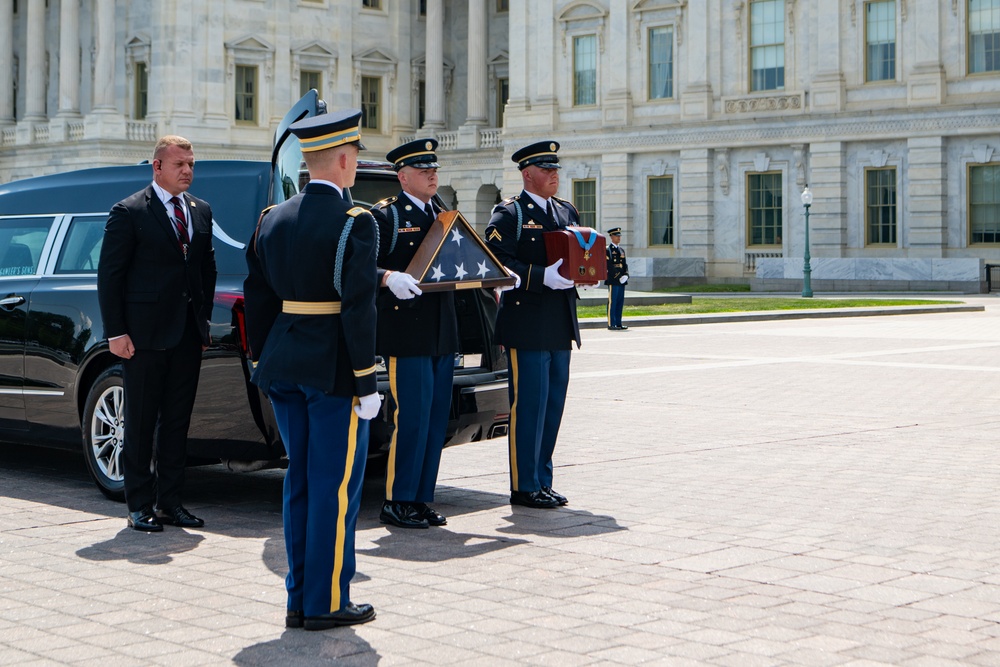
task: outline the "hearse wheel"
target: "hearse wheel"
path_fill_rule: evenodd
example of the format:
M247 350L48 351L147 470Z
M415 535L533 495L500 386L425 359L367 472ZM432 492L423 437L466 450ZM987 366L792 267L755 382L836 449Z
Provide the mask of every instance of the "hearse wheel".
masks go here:
M121 461L124 431L124 397L122 371L120 366L114 365L105 370L97 379L88 393L84 410L82 426L84 455L90 472L100 491L111 500L124 501L124 479Z

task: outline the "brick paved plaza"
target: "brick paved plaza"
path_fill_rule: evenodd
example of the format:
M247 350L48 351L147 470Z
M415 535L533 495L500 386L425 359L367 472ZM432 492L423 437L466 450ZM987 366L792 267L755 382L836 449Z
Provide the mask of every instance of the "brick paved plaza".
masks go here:
M86 475L82 456L6 446L0 453L0 665L167 665L615 665L1000 665L1000 297L969 298L986 312L644 327L622 333L587 329L582 350L574 354L567 412L556 456L556 487L572 504L561 510L510 508L505 438L446 450L435 505L449 517L448 527L421 531L390 530L376 522L382 491L377 479L368 484L358 535L358 575L351 592L356 601L374 603L379 617L368 625L314 633L283 629L285 561L280 522L280 470L238 475L214 467L191 470L185 505L208 522L205 529L146 535L125 529L124 506L103 499Z

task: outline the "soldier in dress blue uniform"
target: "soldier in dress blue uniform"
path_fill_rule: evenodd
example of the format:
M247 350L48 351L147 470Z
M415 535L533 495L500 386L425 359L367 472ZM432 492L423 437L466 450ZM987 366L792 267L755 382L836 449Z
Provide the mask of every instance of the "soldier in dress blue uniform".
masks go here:
M508 376L511 417L509 447L512 504L541 508L551 508L566 504L566 498L552 489L553 470L552 457L563 413L569 377L570 358L573 341L581 345L576 310L578 296L574 282L558 274L562 259L548 263L542 233L579 224L579 211L569 202L554 196L559 186L558 142L544 141L524 147L511 155L521 172L524 188L521 194L507 199L496 206L486 231L487 242L496 257L519 278L518 286L503 293L496 322L495 341L507 349L510 370Z
M315 630L366 622L376 617L372 605L351 603L348 586L355 573L355 529L361 497L370 421L380 410L375 361L377 226L362 207L349 208L341 190L354 184L360 141L360 110L351 110L337 114L325 114L297 121L289 128L299 139L311 179L302 192L263 213L246 252L249 271L244 287L249 344L256 367L251 379L269 395L289 462L284 484L283 515L288 564L286 626Z
M406 528L423 528L446 525L446 518L426 504L433 501L441 454L444 444L450 409L455 355L459 350L459 336L453 291L422 294L415 279L405 271L439 213L433 199L438 186L437 140L420 139L400 146L386 154L397 172L403 191L378 203L370 210L379 227L380 244L378 262L383 287L377 299L378 319L376 351L386 360L394 405L393 420L394 426L386 472L385 500L380 513L380 522Z
M610 242L606 247L607 275L605 284L608 288L608 330L627 330L628 326L622 324L622 316L624 301L625 286L628 280L628 266L624 250L620 246L622 227L615 227L607 231Z

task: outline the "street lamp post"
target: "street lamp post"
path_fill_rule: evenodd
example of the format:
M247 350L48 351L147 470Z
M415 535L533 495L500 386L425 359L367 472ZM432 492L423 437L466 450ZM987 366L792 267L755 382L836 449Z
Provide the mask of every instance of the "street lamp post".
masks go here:
M803 273L803 287L801 296L805 298L809 298L813 297L813 292L811 286L810 243L809 238L809 210L812 203L813 197L807 184L801 195L801 200L805 210L805 243Z

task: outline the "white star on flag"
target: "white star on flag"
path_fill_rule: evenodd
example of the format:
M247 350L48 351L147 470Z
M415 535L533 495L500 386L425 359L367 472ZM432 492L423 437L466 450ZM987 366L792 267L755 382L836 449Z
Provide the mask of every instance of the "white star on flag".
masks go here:
M452 229L452 238L451 240L460 246L461 241L464 237L460 233L459 228Z
M463 279L465 275L468 275L464 268L464 263L463 263L456 266L456 279L461 280Z
M479 270L476 274L484 278L489 272L489 268L486 265L486 260L485 260L478 264Z
M431 278L436 281L440 281L444 276L444 274L439 265L434 267L433 268L433 272Z

